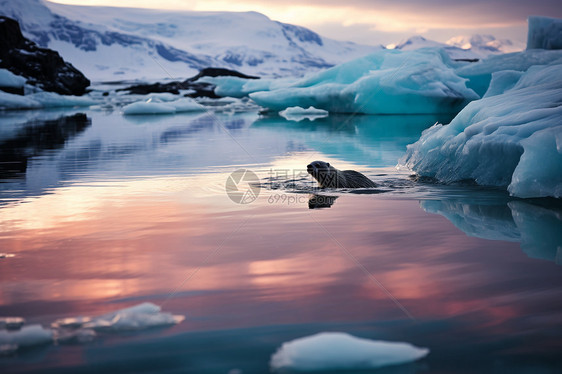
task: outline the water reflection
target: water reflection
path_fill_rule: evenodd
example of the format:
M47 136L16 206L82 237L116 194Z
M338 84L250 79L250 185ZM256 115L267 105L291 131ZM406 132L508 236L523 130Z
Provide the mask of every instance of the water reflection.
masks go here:
M28 161L32 158L37 156L48 150L55 150L64 147L66 142L83 132L91 123L90 119L83 113L79 113L68 116L62 116L56 119L48 120L34 120L17 126L13 126L11 132L4 131L0 139L0 179L20 178L24 176L28 166Z
M151 117L149 122L132 122L115 113L87 112L92 123L55 150L30 158L21 187L0 191L4 204L0 209L0 251L15 255L0 261L0 316L24 316L28 321L45 325L59 318L103 314L147 301L164 307L168 312L188 317L181 325L133 336L110 335L91 345L51 347L0 360L1 372L191 372L226 373L237 368L245 373L267 373L269 357L284 342L322 331L343 331L366 338L407 342L432 349L421 368L436 372L452 372L462 366L469 372L494 372L499 366L507 372L560 369L562 273L552 262L530 260L518 247L533 256L552 259L560 245L560 209L492 194L479 200L480 192L467 188L454 195L450 191L404 179L381 183L385 191L402 189L403 193L363 194L337 193L315 197L311 181L287 177L279 189L264 189L253 204L233 204L223 188L229 174L241 164L267 176L267 170L296 170L304 167L311 158L333 160L341 169L364 167L375 177L394 165L408 144L437 119L426 116L359 116L351 118L336 116L311 122L289 122L279 118L259 118L256 113L229 115L193 114ZM416 318L413 322L359 266L367 270ZM299 183L310 188L300 191L288 187ZM269 198L286 194L286 199Z
M523 251L531 258L548 260L562 265L562 210L558 203L550 204L546 201L535 203L523 200L501 201L506 199L501 197L495 204L471 202L469 198L455 200L440 200L436 201L430 200L421 201L421 207L427 212L441 215L447 218L457 227L470 236L492 240L519 242Z

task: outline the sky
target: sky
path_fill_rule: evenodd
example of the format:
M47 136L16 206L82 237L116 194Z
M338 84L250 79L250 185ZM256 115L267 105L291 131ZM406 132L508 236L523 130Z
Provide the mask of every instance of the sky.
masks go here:
M50 0L57 3L84 5L96 5L204 11L256 11L264 14L274 20L307 27L323 36L334 39L372 45L397 43L413 35L421 35L430 39L442 42L459 35L490 34L498 38L506 38L519 43L526 43L527 27L526 19L530 15L538 15L562 18L562 6L559 0L428 0L423 1L409 0L310 0L304 2L300 0L240 0L234 1L216 0Z

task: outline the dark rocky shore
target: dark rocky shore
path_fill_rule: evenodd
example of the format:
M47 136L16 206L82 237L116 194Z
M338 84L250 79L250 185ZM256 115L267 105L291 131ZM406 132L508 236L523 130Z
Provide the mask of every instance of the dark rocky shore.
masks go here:
M64 61L58 52L38 46L32 41L23 36L18 22L8 17L0 16L0 68L6 69L17 75L27 78L27 84L33 85L45 91L49 91L64 95L82 95L86 93L90 82L81 72L69 63ZM12 89L10 93L24 94L23 89L17 90Z

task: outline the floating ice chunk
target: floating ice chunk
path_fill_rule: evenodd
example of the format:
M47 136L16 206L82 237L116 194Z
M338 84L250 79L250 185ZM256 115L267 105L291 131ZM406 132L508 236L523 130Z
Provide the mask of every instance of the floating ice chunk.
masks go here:
M71 107L88 106L96 104L97 102L88 97L59 95L59 94L52 92L39 92L24 96L40 103L43 108Z
M5 330L3 329L12 330L16 330L21 328L25 323L25 319L20 317L0 317L0 330Z
M290 107L278 113L288 120L299 121L304 119L308 119L312 121L318 118L328 117L329 112L325 110L315 108L311 106L306 109L296 106L298 107Z
M151 97L146 101L137 102L129 104L123 107L123 113L126 115L162 114L171 114L183 112L206 111L205 107L199 104L192 99L188 98L176 99L178 100L163 102L157 99Z
M167 103L171 105L172 105L177 113L184 112L193 112L206 111L206 108L194 100L190 98L183 98L172 102Z
M283 344L271 358L270 365L274 370L290 369L300 371L341 370L351 370L372 369L385 366L409 363L424 357L429 353L429 349L416 347L408 343L379 341L359 338L343 333L330 332L322 333L294 340Z
M425 131L418 142L408 146L407 155L400 161L420 175L433 177L444 182L450 182L470 179L482 185L506 187L512 195L520 197L562 197L562 105L562 80L558 79L562 74L562 64L557 65L535 66L525 72L513 87L500 94L487 97L471 103L458 114L448 126L436 125Z
M83 324L84 328L99 330L110 330L114 331L131 330L140 330L155 327L172 325L177 324L184 320L184 316L161 312L161 308L155 304L149 303L143 303L138 305L107 314L99 317L92 318L92 320Z
M53 341L53 331L46 329L39 325L30 325L16 331L10 331L0 330L0 353L12 352L20 348L24 348L39 345L48 344Z
M24 96L13 94L7 93L0 90L0 109L37 109L42 107L41 103L28 97L29 96Z
M5 69L0 69L0 87L21 88L25 85L26 79L23 77L14 74L10 71Z
M362 58L354 60L306 77L291 84L275 88L270 91L254 92L249 95L257 104L278 111L294 106L306 107L311 106L332 112L341 113L395 114L456 113L470 101L480 97L473 91L466 87L466 80L458 76L453 69L454 64L443 50L427 48L412 51L384 50Z
M134 115L157 114L174 114L176 111L175 107L171 105L159 102L137 102L129 104L123 107L123 114L128 115Z
M562 49L562 19L534 16L530 16L528 19L528 28L527 49Z
M197 82L208 83L215 85L214 93L218 96L240 98L247 96L251 93L261 91L268 91L272 89L284 87L294 82L295 79L286 78L280 79L246 79L238 77L228 76L210 77L206 76L199 79Z

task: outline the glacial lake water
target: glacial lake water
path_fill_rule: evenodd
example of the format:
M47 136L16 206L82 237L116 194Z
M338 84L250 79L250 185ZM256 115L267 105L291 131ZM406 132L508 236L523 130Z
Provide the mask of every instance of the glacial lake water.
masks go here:
M24 317L27 325L38 324L48 328L56 319L100 315L146 302L157 304L165 312L186 317L180 324L136 331L100 331L92 342L40 345L0 356L0 373L268 373L270 356L285 342L324 331L339 331L370 339L408 342L432 351L417 363L372 370L376 373L558 373L562 368L562 207L556 200L517 200L498 190L466 185L444 186L411 179L408 172L394 168L408 145L418 139L423 129L438 121L447 122L450 118L438 116L338 116L297 122L259 115L257 111L124 117L118 111L84 110L3 113L0 117L1 160L0 213L0 317ZM313 160L327 160L339 169L359 169L380 185L372 191L317 191L304 169ZM228 196L226 185L232 173L240 168L253 171L261 184L234 181L245 203L237 203Z

